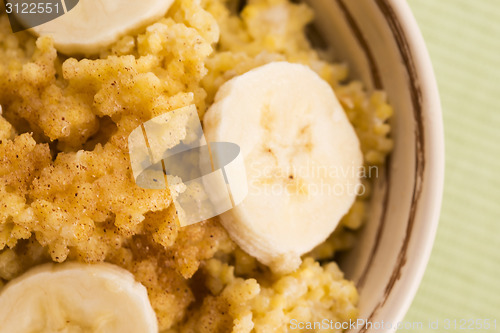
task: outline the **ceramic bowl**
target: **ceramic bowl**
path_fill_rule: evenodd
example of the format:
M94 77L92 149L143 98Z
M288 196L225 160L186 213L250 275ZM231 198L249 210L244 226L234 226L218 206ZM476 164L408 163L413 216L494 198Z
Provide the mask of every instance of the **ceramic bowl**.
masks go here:
M425 270L432 247L439 218L444 175L444 140L439 95L429 56L417 24L406 1L398 0L310 0L309 4L316 10L315 24L326 43L333 47L336 59L349 63L352 78L361 79L369 90L380 89L385 90L395 111L392 122L395 147L387 162L387 168L380 173L375 186L369 220L361 233L356 246L353 250L340 257L339 262L347 277L354 280L360 290L360 319L372 324L357 325L351 332L390 332L395 330L411 304Z

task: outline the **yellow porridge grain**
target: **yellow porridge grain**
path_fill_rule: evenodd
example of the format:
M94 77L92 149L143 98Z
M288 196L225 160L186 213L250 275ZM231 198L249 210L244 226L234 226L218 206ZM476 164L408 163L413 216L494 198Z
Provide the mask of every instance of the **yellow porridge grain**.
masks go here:
M349 248L355 240L354 233L362 224L369 195L360 196L338 228L327 241L305 257L300 269L289 275L275 275L235 245L215 218L184 228L179 227L169 190L148 190L135 186L131 171L127 145L128 134L139 125L156 116L194 103L202 117L218 89L226 80L270 61L285 60L308 65L333 87L360 139L366 164L373 166L382 165L392 146L388 121L393 112L382 92L367 93L359 82L346 82L347 66L323 60L308 41L303 28L313 20L313 12L304 4L297 4L284 0L252 0L238 14L233 0L178 0L165 16L138 35L124 37L94 59L77 59L58 54L50 37L35 38L25 32L12 34L6 14L0 15L0 212L0 286L37 264L49 261L111 262L129 270L146 286L162 332L286 332L291 319L310 321L327 318L338 322L356 318L357 292L355 286L345 279L335 263L321 265L315 260L331 258L336 251ZM368 188L371 180L364 180Z

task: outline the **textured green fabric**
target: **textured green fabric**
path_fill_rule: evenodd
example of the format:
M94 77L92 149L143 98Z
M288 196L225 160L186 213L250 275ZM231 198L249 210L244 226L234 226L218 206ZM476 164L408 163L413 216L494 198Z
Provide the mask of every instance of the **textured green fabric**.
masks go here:
M500 0L408 0L426 40L436 74L443 106L446 146L446 168L444 198L441 217L434 249L422 283L415 299L404 322L424 322L423 329L403 329L399 331L426 332L468 331L473 332L500 332ZM446 319L497 319L497 329L446 330L444 324ZM439 329L435 330L428 327L428 320L439 320Z

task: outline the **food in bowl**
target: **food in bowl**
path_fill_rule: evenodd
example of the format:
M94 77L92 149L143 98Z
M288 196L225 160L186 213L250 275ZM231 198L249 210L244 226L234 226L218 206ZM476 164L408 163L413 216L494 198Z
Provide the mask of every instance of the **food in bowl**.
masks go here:
M346 65L333 62L328 50L313 48L305 32L315 16L307 6L283 0L253 1L241 8L234 1L175 1L164 16L136 33L127 31L111 44L85 55L60 48L56 38L48 36L35 37L29 32L12 33L7 15L0 17L0 158L0 249L1 303L10 288L26 284L26 274L43 274L50 270L70 272L74 264L98 271L103 262L117 266L116 281L126 281L126 270L146 288L149 303L156 316L156 327L144 328L166 332L242 332L287 331L292 320L301 323L320 321L344 322L356 318L357 291L353 283L345 279L333 259L334 253L350 248L367 212L371 181L369 172L350 174L354 169L381 166L392 147L388 120L393 112L382 92L367 93L360 82L349 80ZM313 136L319 133L327 141L314 141L321 149L321 155L333 152L326 160L345 170L335 170L334 180L351 178L362 185L362 193L352 193L332 207L314 206L316 196L299 184L301 174L263 174L260 180L286 182L285 190L298 192L291 200L288 192L280 192L279 206L274 207L249 191L249 195L258 205L246 205L205 221L184 227L179 225L173 194L168 190L152 190L139 187L133 178L127 138L132 131L150 119L186 106L195 105L208 139L238 141L243 153L253 146L241 141L235 135L255 126L287 140L266 140L272 153L307 157L315 148L301 140L303 155L286 151L291 147L285 134L300 131L300 108L314 102L332 106L332 119L314 109L311 118L302 118L317 126L302 132ZM61 321L50 320L56 306L46 305L46 330L62 329L66 322L81 320L74 310ZM294 246L286 240L302 223L313 226L304 237L292 234L299 250L289 255ZM239 92L253 79L252 88L272 87L249 98ZM288 95L271 79L282 74L285 88L307 86ZM273 244L274 237L264 238L265 226L278 224L281 228L269 230L270 235L283 237L283 243ZM273 165L271 154L264 157L260 171L291 171L285 167L268 170L265 165ZM302 204L314 208L314 216L305 222L310 211L290 213ZM86 320L87 329L95 331L102 321ZM242 110L252 102L248 123L238 105L240 101ZM93 301L99 302L100 293L95 290ZM27 315L34 309L15 309ZM328 178L320 168L316 176ZM288 218L294 224L288 224L278 218ZM336 103L344 109L335 113ZM348 156L341 163L335 157ZM301 160L310 169L315 166ZM247 164L247 173L255 170ZM12 310L0 306L0 312ZM306 204L302 196L309 194Z

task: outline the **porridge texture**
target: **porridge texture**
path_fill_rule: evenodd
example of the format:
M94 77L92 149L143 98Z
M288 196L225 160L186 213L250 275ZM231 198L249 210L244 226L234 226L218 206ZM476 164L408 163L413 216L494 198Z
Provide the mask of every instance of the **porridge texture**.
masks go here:
M348 80L347 66L332 61L329 52L315 50L308 41L305 27L314 19L313 12L305 5L282 0L253 0L242 9L235 3L223 0L175 1L165 17L134 35L126 36L93 58L69 57L57 52L50 37L35 38L27 32L12 34L6 14L0 15L0 208L0 287L32 267L45 262L79 261L88 263L109 262L128 269L146 288L162 332L287 332L291 319L310 321L325 319L344 321L357 318L357 292L353 283L345 279L335 262L328 262L335 252L350 248L355 240L355 231L362 225L370 192L371 179L362 179L366 189L327 241L305 256L299 269L291 274L274 274L234 244L216 218L181 228L168 190L147 190L136 186L132 175L126 139L131 131L153 117L195 103L201 118L212 102L219 87L231 78L272 61L286 61L308 65L332 86L357 132L366 166L381 166L392 147L388 120L393 114L383 92L366 92L360 82Z

